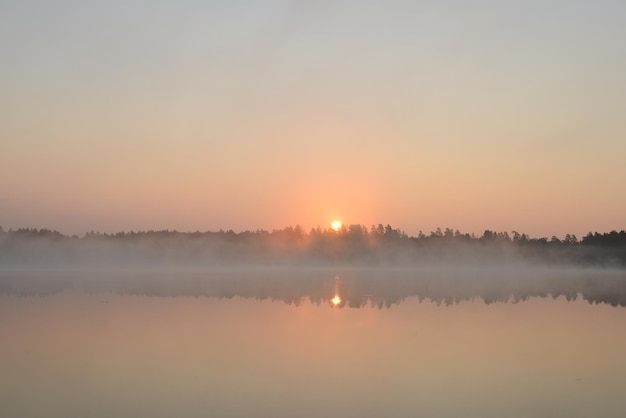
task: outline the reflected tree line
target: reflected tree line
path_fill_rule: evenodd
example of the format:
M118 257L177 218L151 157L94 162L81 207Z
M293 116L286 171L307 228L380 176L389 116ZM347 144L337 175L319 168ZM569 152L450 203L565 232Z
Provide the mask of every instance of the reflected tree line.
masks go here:
M0 261L7 263L86 262L123 263L144 262L157 263L180 262L192 262L212 264L252 264L363 263L368 265L385 264L423 264L449 262L480 262L529 261L535 263L582 264L626 266L626 231L588 234L581 239L568 233L562 240L555 236L548 238L533 238L517 231L507 232L485 231L479 236L446 228L411 236L391 226L379 224L368 228L363 225L344 226L338 231L318 227L307 231L299 226L270 231L263 230L236 232L229 230L198 232L157 231L121 232L112 234L93 232L80 236L69 236L53 230L27 228L3 230L0 226Z
M80 271L47 272L43 274L17 270L0 275L0 294L23 296L44 296L66 291L77 291L92 294L112 294L158 297L208 297L224 299L245 298L280 301L296 306L306 303L323 304L336 308L357 308L368 307L387 308L400 303L409 297L432 301L439 305L448 306L466 301L481 300L486 304L523 302L533 298L564 298L569 301L580 298L592 304L606 304L616 307L626 307L626 278L622 270L596 269L528 269L524 270L470 269L419 269L403 270L381 269L345 269L336 274L324 269L309 269L296 271L288 268L230 269L210 271L180 272L157 270L150 271L139 269L133 271L121 270L116 272Z

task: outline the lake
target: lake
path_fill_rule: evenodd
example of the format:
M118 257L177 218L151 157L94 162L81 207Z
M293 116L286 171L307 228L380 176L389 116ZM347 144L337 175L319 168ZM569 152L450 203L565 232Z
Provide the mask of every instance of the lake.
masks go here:
M626 280L623 272L587 272L583 275L544 273L514 280L501 280L495 296L484 292L493 289L497 274L480 285L476 277L459 279L449 276L409 278L406 273L382 276L342 272L318 272L303 279L290 274L242 275L191 274L176 279L171 272L155 279L156 272L110 281L80 273L81 279L63 274L4 273L0 282L0 416L7 417L127 416L132 417L324 417L418 417L622 417L626 408L626 309L615 288ZM551 291L537 287L541 279Z

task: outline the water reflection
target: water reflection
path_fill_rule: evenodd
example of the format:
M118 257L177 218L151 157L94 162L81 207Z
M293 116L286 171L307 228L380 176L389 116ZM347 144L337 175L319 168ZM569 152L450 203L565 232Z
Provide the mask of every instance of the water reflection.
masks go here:
M6 272L0 275L0 369L0 403L3 416L173 417L321 417L465 417L478 418L563 416L580 418L592 416L619 418L626 408L625 390L626 310L609 306L626 306L625 278L623 271L585 271L543 270L518 272L413 270L409 271L250 270L180 272L164 271Z
M301 299L298 308L267 300L109 295L89 295L79 292L61 292L44 298L0 296L0 404L3 417L207 417L312 418L330 416L362 418L387 417L460 417L477 418L524 417L619 418L626 409L624 394L626 335L626 310L574 300L533 298L526 303L486 305L478 300L443 308L432 302L410 297L392 309L330 309ZM354 284L340 280L341 296ZM335 278L325 280L332 294Z
M334 295L330 300L330 305L335 308L340 308L344 306L343 300L339 294L340 290L340 278L337 274L335 277L335 286Z
M68 290L77 290L89 293L110 293L167 297L184 296L227 298L240 297L261 300L280 300L288 304L298 306L307 301L317 305L326 304L332 307L361 308L367 306L387 308L400 303L409 296L416 296L420 300L428 299L439 305L450 306L463 301L480 300L487 304L525 301L534 297L563 297L569 301L581 298L590 303L604 303L613 306L626 306L626 270L539 269L504 270L484 269L410 269L406 270L374 269L330 271L322 269L303 270L279 268L275 269L258 269L231 269L192 271L155 271L146 269L117 271L104 270L94 271L39 271L16 270L0 272L0 293L15 295L46 295Z

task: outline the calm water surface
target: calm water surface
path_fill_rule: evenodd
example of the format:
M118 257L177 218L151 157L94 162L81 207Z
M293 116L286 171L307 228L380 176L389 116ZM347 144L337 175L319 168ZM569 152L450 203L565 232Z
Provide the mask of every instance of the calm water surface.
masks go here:
M411 296L388 308L333 306L330 299L318 304L305 299L295 303L248 298L168 297L65 291L45 296L0 295L0 416L5 417L207 417L377 417L382 416L405 417L623 417L626 410L626 308L592 303L581 299L531 297L524 302L486 304L479 298L449 305Z

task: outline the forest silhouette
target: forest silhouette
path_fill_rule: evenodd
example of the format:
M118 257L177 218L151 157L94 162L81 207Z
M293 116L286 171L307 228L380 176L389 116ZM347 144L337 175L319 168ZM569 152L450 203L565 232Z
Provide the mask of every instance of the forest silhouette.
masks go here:
M356 224L344 226L339 230L314 228L307 232L299 226L270 231L262 230L237 232L229 230L199 232L155 231L134 231L109 234L91 231L83 236L69 236L53 230L26 228L4 230L0 226L0 260L3 264L26 265L55 263L70 264L99 263L121 265L140 263L160 264L175 263L191 263L205 265L274 265L278 264L299 265L423 265L456 263L471 264L517 262L529 262L535 264L565 264L622 267L626 266L626 232L589 233L580 240L574 235L567 234L564 238L532 238L525 234L514 231L510 233L487 230L480 236L446 228L411 236L389 225L373 225L369 228Z
M90 232L82 236L70 236L48 229L0 230L0 293L16 295L48 295L67 290L167 297L182 296L229 298L237 297L277 300L296 306L307 301L317 304L325 303L337 308L366 306L389 307L411 296L447 305L480 298L486 303L523 301L533 297L565 297L568 301L580 297L592 303L605 303L615 306L626 306L626 232L590 233L579 240L575 235L566 235L564 239L531 238L525 234L489 231L477 236L447 229L411 236L390 226L349 225L338 230L315 228L307 232L297 226L277 230L196 232L158 231L107 233ZM340 303L332 303L334 296L340 296Z

